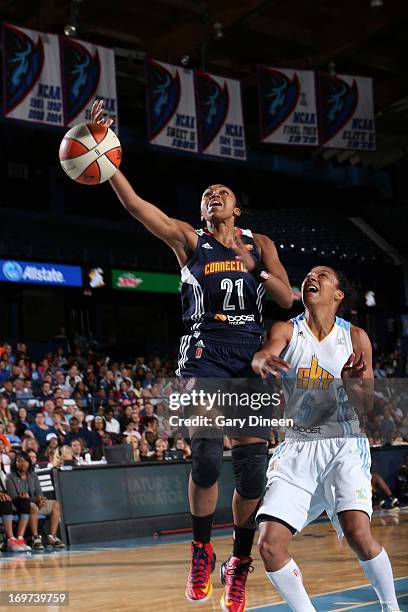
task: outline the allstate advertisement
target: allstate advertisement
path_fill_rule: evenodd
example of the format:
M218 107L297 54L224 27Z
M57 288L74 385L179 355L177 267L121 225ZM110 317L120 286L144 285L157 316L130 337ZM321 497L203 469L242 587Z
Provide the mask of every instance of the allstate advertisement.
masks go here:
M49 263L30 262L17 260L0 260L0 281L7 282L46 285L61 286L82 287L82 272L80 266L73 266Z

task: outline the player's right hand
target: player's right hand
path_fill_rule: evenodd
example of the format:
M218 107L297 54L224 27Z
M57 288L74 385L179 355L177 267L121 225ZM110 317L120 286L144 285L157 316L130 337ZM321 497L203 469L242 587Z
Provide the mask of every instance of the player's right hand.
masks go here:
M91 110L91 123L96 123L104 126L109 128L115 120L113 118L105 117L104 114L104 103L102 99L94 101Z
M261 351L254 354L252 361L252 367L255 372L263 378L267 378L268 374L279 377L282 371L287 372L290 368L290 364L284 360L277 356L271 355L266 354Z

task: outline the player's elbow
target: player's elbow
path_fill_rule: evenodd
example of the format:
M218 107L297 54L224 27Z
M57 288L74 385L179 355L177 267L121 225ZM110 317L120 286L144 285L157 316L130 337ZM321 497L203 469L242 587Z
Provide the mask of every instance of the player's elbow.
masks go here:
M285 293L279 297L276 301L280 307L287 309L291 308L293 304L293 298L292 291L290 288L290 291Z

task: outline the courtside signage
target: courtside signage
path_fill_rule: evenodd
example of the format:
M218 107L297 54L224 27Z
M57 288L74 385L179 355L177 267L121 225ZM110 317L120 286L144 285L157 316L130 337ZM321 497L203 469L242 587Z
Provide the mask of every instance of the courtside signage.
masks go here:
M116 289L132 291L139 291L165 293L180 293L180 276L173 274L150 273L146 272L112 269L112 287Z
M6 282L49 285L82 287L82 272L80 267L49 263L30 262L17 260L0 260L0 281Z

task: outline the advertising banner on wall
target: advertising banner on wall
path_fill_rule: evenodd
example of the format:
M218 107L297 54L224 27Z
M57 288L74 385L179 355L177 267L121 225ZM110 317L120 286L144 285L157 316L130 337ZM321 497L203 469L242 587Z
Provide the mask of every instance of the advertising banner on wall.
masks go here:
M82 269L78 266L74 266L50 263L31 262L16 260L0 260L0 281L7 282L46 285L63 286L82 287Z
M112 269L112 288L131 291L139 291L165 293L179 293L180 282L180 276L175 274L167 274L146 272L125 270Z

